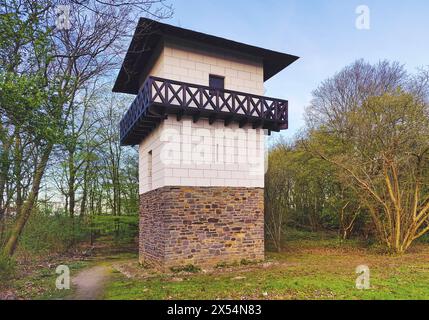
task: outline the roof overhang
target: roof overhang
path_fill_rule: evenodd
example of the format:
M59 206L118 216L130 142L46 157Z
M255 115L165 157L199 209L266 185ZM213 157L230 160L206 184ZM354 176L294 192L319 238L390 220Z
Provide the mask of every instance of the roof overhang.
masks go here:
M264 73L264 82L298 59L299 57L254 46L215 36L158 22L147 18L140 18L121 68L114 85L113 92L117 92L134 94L138 94L142 73L156 58L159 48L165 37L172 37L177 39L221 48L227 50L254 57L263 61Z

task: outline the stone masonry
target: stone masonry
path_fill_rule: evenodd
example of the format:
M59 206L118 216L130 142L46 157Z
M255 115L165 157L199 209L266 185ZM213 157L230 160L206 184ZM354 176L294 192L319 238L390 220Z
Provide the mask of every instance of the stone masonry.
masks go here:
M162 268L192 264L198 266L214 266L219 263L229 263L238 262L243 259L250 260L264 260L264 197L263 188L227 187L179 187L165 186L140 195L140 262Z

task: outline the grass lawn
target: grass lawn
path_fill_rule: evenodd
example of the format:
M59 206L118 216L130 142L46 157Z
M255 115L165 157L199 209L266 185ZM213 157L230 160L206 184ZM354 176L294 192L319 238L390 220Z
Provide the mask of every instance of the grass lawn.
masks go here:
M57 264L55 264L48 266L40 264L33 266L32 270L22 274L17 275L17 277L9 282L0 286L0 293L2 290L13 290L14 296L18 299L35 299L40 300L63 299L69 297L73 292L73 288L70 290L58 290L55 285L57 276L59 276L56 272L56 268ZM91 262L85 261L63 261L59 263L66 264L70 269L70 273L73 274L91 265Z
M194 273L188 272L173 272L162 274L152 269L145 269L137 263L137 257L133 250L103 250L89 259L55 259L48 263L33 262L26 264L28 268L19 272L16 278L6 286L6 290L12 290L18 299L62 299L72 297L76 288L72 286L71 290L56 290L55 285L56 274L55 267L59 264L67 264L74 278L81 270L103 264L112 270L104 291L104 299L429 299L429 243L417 243L407 254L400 256L386 254L382 248L355 240L340 241L333 235L287 230L283 251L278 253L267 250L265 261L260 263L239 263L234 266L220 266L212 270L198 270ZM358 290L355 286L356 277L355 270L357 266L363 264L370 268L370 290ZM6 284L0 284L0 294L2 287Z
M340 242L336 238L317 234L294 232L286 238L284 251L280 253L267 252L265 263L218 268L212 271L193 273L180 272L165 275L157 274L138 266L135 260L116 265L110 282L105 291L104 299L429 299L429 244L419 244L413 247L410 252L402 256L393 256L384 253L376 247L369 247L357 241ZM355 289L355 268L362 263L370 268L370 289L366 290Z

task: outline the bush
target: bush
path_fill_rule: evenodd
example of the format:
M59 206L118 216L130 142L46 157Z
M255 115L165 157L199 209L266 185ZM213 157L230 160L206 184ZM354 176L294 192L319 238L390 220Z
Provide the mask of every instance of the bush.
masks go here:
M250 260L246 259L242 259L240 262L240 264L244 266L249 265L253 265L258 264L259 261Z
M112 237L116 243L132 243L138 235L139 225L139 215L124 215L120 216L104 215L94 215L90 224L90 228L96 237Z
M0 284L6 282L12 278L15 274L15 261L11 258L7 256L0 254Z
M196 273L200 272L201 270L201 268L197 266L191 264L187 264L189 265L181 266L171 267L170 270L175 273L183 272Z
M53 215L48 212L40 211L36 210L30 217L20 240L20 249L33 253L56 252L63 252L70 248L74 244L83 241L89 237L89 232L85 226L85 222L77 217L73 219L64 214L60 215Z
M19 242L20 249L30 253L42 254L48 252L55 252L60 253L65 252L76 245L85 242L95 241L99 238L106 239L112 239L118 244L129 243L133 243L138 234L138 215L125 215L121 216L101 215L85 216L83 219L76 215L73 219L67 213L55 214L47 210L40 210L36 209L30 217Z

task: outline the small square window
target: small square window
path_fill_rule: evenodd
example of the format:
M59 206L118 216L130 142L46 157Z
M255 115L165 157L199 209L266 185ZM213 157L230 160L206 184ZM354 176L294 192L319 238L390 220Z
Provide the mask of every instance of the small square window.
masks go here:
M223 90L224 88L224 80L225 78L221 76L213 75L209 75L209 87L218 90Z

